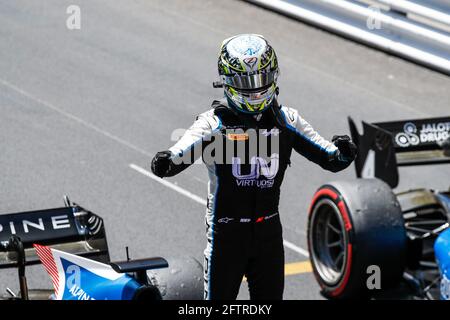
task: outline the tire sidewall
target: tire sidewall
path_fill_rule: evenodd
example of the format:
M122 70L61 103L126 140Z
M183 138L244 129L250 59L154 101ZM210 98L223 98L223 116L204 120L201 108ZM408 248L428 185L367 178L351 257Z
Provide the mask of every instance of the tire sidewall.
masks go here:
M389 288L399 281L404 269L406 258L406 232L402 213L396 197L388 185L377 179L359 179L351 181L338 181L327 184L318 189L310 206L308 220L308 244L314 275L322 290L322 295L333 299L350 298L365 299L370 293L366 282L370 275L367 268L372 265L380 266L382 289ZM345 231L347 239L347 256L345 268L339 281L334 285L327 284L320 276L316 269L313 259L312 235L311 234L313 217L316 207L323 198L331 200L338 209L338 213L345 222Z
M309 211L308 222L308 249L312 260L313 258L313 248L311 235L312 223L313 219L312 215L317 206L318 203L325 198L333 202L338 209L339 214L344 222L347 241L347 253L343 272L337 283L331 286L322 279L315 267L313 267L313 273L322 290L322 294L327 297L334 298L340 297L346 288L352 275L352 262L354 258L354 242L353 221L348 213L348 209L346 204L343 200L341 195L337 189L330 185L325 185L319 189L316 193Z

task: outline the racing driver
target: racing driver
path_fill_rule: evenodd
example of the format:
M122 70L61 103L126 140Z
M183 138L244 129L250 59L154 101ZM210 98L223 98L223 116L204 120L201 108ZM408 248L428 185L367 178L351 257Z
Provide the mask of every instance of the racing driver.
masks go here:
M224 40L219 52L218 69L221 81L214 83L215 87L224 87L224 98L213 101L211 109L199 115L193 124L170 150L157 153L151 163L152 172L159 177L169 177L178 174L201 156L207 167L209 175L207 208L206 212L207 246L204 252L205 299L220 300L233 300L237 298L243 275L247 278L251 300L282 300L284 287L284 253L282 231L278 209L280 188L286 168L290 163L292 149L327 170L337 172L349 166L356 156L356 147L348 136L334 136L331 142L320 136L305 119L300 116L297 110L277 104L278 94L277 79L279 72L277 57L274 50L263 36L252 34L242 34ZM246 147L244 157L234 157L227 152L225 156L216 147L214 160L205 160L204 150L213 142L222 141L224 147L241 143L250 144L250 130L256 130L258 142L263 136L277 138L278 143L269 144L269 156L264 156L249 154L250 146Z

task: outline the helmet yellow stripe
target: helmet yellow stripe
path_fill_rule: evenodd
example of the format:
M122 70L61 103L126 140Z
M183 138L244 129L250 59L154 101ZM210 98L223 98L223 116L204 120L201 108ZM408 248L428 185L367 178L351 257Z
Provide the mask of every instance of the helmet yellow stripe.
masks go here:
M245 103L249 111L255 112L253 111L255 111L254 107L250 105L247 101L246 99L245 102Z

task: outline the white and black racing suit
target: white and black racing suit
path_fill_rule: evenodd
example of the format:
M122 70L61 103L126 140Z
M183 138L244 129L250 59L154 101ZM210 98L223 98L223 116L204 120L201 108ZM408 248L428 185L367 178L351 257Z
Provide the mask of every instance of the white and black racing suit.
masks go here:
M228 107L226 101L213 101L213 108L197 117L194 123L174 146L170 148L173 161L189 158L191 162L180 164L173 164L166 176L173 176L188 167L201 153L194 151L199 149L204 150L213 140L222 139L224 146L247 140L245 133L249 129L257 129L261 136L277 135L279 139L277 150L268 149L270 158L251 156L246 162L226 153L224 161L205 161L209 174L207 210L206 214L207 236L207 246L204 252L205 258L205 299L236 299L244 274L248 282L251 299L282 299L284 287L284 253L282 231L278 210L280 188L293 149L326 170L337 172L347 167L351 161L340 160L336 146L319 135L298 113L295 109L276 106L278 112L266 111L258 119L253 116L238 114ZM230 134L229 130L242 129L241 134Z

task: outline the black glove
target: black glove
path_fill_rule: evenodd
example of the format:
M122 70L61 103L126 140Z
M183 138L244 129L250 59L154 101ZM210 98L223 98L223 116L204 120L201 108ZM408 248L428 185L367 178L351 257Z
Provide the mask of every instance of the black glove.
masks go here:
M153 173L154 174L159 177L162 178L165 176L171 167L173 163L171 159L170 159L172 155L170 151L161 151L156 154L152 160L151 165L151 169Z
M338 154L338 159L342 161L353 161L356 157L357 153L357 149L356 145L352 142L349 136L345 135L337 135L333 136L332 141L339 151Z

